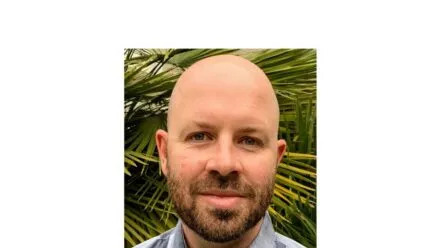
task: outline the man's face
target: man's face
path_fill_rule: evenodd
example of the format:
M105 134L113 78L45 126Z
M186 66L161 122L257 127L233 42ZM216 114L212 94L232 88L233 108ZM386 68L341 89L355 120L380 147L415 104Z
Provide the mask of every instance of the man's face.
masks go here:
M213 77L214 83L192 84L179 90L180 100L174 105L168 134L160 134L162 142L167 142L166 164L162 169L168 180L169 191L179 216L186 225L206 240L216 242L224 242L236 239L242 235L261 220L271 201L277 165L285 150L285 141L277 141L277 119L272 112L272 103L261 88L253 85L235 84Z

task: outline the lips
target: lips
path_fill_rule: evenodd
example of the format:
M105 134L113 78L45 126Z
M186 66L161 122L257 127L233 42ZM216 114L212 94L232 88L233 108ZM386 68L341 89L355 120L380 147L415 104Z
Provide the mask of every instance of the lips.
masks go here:
M219 197L244 197L244 194L238 193L240 192L233 191L229 191L213 190L214 191L209 191L201 192L200 195L218 196Z
M199 194L199 197L206 203L211 206L216 207L214 208L228 209L236 207L239 203L245 199L244 195L238 192L232 191L206 191L208 192L203 192Z

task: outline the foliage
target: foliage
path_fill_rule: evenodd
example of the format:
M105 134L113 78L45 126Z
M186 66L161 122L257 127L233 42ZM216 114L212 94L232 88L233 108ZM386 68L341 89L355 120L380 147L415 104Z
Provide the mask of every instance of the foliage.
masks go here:
M161 175L154 134L158 128L166 129L166 113L170 95L176 80L187 67L203 58L220 54L234 54L247 58L262 68L272 82L280 107L280 125L279 136L287 140L289 151L285 155L278 169L273 199L269 209L276 231L293 238L307 247L316 247L316 65L316 51L312 49L190 49L126 49L124 62L125 94L125 220L124 228L126 247L130 247L159 234L175 226L177 218L167 191L166 179Z

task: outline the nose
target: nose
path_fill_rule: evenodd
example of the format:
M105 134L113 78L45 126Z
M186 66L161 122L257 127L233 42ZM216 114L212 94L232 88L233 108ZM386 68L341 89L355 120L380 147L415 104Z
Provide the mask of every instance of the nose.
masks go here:
M231 138L226 138L218 140L217 146L214 153L208 161L206 166L206 170L210 173L216 172L223 176L227 176L233 173L239 173L241 170L241 164L235 153L235 147L232 142Z

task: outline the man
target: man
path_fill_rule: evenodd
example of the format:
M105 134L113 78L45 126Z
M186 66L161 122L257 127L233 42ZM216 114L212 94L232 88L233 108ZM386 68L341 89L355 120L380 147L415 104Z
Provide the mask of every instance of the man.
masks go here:
M304 247L296 242L274 231L267 209L271 201L277 167L286 149L286 141L277 139L279 119L279 110L277 100L269 80L261 69L247 60L233 55L221 55L204 59L194 64L183 73L176 84L171 97L168 113L168 132L159 129L156 134L156 141L161 163L162 171L167 178L169 190L176 210L180 219L176 227L135 247L137 248L152 247L187 247L191 248L224 247L265 247Z

